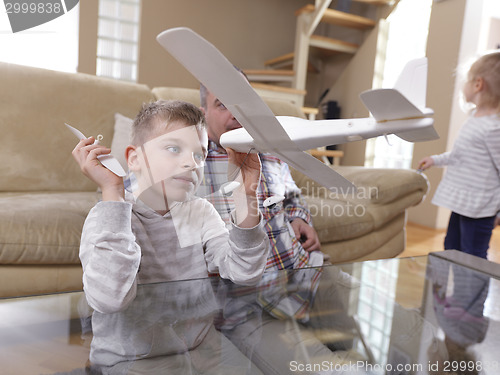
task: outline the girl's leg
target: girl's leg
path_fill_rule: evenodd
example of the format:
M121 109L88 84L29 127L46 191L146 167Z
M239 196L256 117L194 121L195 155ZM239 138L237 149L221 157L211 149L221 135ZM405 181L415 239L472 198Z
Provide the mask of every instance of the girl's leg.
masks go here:
M487 259L487 251L489 247L489 244L494 226L495 216L483 218L474 219L463 216L460 217L461 245L460 250L472 255Z
M456 214L457 213L452 212L450 216L449 223L446 234L444 242L444 250L461 250L461 241L460 215Z

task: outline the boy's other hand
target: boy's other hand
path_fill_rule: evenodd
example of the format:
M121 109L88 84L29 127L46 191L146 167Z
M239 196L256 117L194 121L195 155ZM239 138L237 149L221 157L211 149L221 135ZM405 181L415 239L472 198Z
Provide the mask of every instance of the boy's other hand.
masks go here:
M245 153L237 152L229 148L227 150L229 164L228 169L228 177L238 171L238 174L235 179L241 182L245 190L245 195L255 195L260 180L261 168L261 164L260 159L257 153Z
M107 200L122 201L124 198L124 190L123 179L104 167L99 161L97 157L100 155L106 155L110 153L110 149L98 144L94 144L95 139L92 137L81 140L72 151L72 155L79 165L83 174L98 185L102 192L102 199L106 201Z

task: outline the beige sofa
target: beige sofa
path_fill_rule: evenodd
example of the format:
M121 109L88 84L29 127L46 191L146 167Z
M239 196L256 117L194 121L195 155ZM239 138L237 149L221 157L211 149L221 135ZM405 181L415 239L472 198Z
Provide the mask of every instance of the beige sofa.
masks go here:
M75 126L87 135L103 134L102 144L111 145L115 131L115 114L119 113L130 118L134 117L143 103L159 98L175 98L199 103L197 90L168 88L151 89L144 85L120 82L82 74L72 74L0 63L0 126L2 137L0 177L0 297L45 293L81 289L81 268L78 256L80 233L87 212L100 199L95 186L83 176L70 154L77 140L64 126L65 122ZM421 201L427 190L427 183L424 177L410 171L339 167L339 171L358 185L372 187L372 197L360 196L332 199L320 188L314 186L303 176L297 174L296 178L314 211L314 223L326 252L330 255L332 262L396 256L404 249L405 210ZM271 108L277 115L302 115L300 109L286 102L268 101ZM356 204L357 214L351 216L341 212L339 207ZM324 207L332 207L330 212Z

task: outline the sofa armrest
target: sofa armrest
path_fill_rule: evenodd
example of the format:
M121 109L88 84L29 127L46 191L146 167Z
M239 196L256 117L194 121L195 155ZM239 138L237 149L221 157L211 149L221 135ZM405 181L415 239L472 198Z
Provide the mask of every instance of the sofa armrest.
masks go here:
M331 167L354 184L357 188L357 191L350 190L348 191L330 191L313 180L299 172L292 169L292 175L297 185L301 190L304 195L317 198L341 200L366 204L387 204L395 201L405 196L415 193L420 193L423 199L429 188L428 180L425 176L412 170L402 169L397 169L371 168L351 166L335 166Z

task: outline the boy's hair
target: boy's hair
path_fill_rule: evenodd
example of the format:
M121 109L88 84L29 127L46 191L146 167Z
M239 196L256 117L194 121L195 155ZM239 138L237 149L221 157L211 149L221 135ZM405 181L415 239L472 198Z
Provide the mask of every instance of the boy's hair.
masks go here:
M479 104L492 108L496 108L500 113L500 51L496 51L494 52L488 53L482 56L471 65L468 75L468 79L472 80L478 77L483 78L486 88L481 97L481 103Z
M205 129L206 125L203 112L193 104L176 100L159 100L157 101L143 104L142 108L133 122L131 138L131 143L136 146L140 146L152 139L162 130L166 130L172 122L179 122L183 123L187 126L196 126L198 131Z
M201 82L200 85L200 90L199 88L200 94L200 104L202 108L207 109L207 99L208 91L206 87ZM248 82L248 78L246 74L239 68L233 65L235 69L243 75Z

